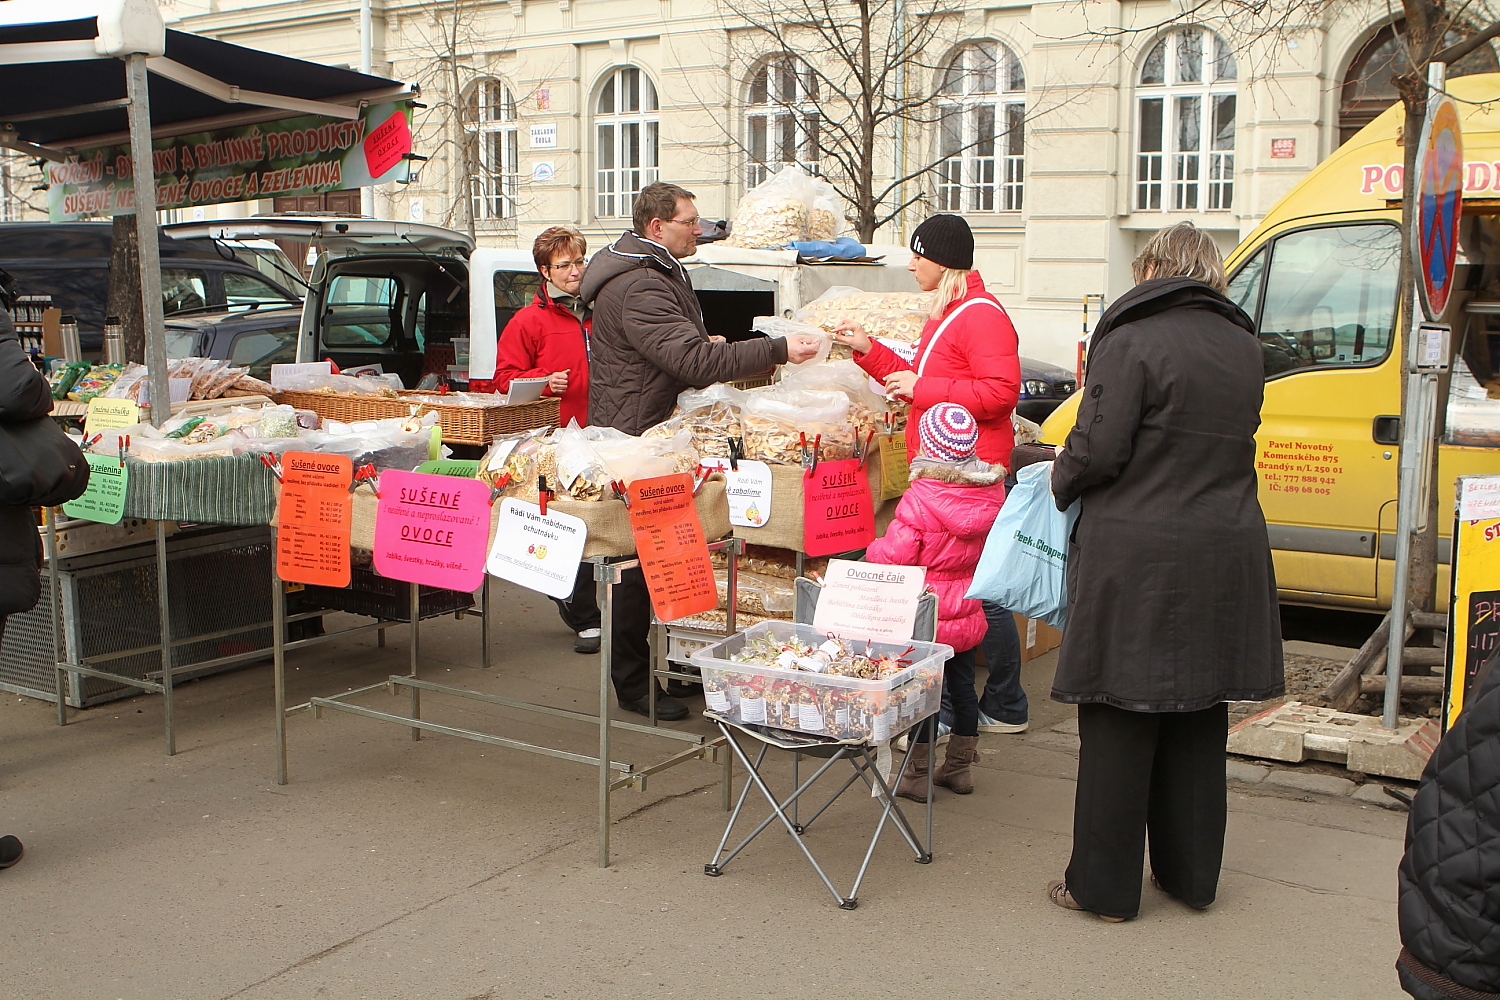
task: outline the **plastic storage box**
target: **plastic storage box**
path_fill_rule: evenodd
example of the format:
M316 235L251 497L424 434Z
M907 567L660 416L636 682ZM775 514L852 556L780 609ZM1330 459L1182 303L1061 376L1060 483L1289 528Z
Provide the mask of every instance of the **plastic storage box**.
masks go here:
M870 680L733 661L750 642L767 635L779 640L797 639L817 647L829 637L813 626L780 621L763 621L744 631L691 654L690 661L701 670L708 710L732 723L751 724L841 739L879 743L898 735L939 708L944 664L954 653L948 645L924 642L894 643L870 640L871 654L895 654L911 665L885 680ZM847 639L863 652L866 639Z

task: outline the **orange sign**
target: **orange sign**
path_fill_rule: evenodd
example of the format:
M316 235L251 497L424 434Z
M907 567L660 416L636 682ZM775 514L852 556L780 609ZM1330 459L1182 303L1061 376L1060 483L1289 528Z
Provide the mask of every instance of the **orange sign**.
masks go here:
M692 476L683 473L657 478L637 480L628 487L629 515L641 565L657 616L665 622L714 609L718 603L718 595L702 526L694 506Z
M295 452L287 452L282 456L283 476L278 514L277 554L277 574L284 581L345 588L350 583L350 548L352 513L352 497L349 490L353 473L352 461L348 456Z

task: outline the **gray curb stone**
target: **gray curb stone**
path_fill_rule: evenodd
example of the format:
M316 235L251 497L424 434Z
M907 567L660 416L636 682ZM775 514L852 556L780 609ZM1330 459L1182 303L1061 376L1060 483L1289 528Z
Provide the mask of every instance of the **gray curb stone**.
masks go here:
M1355 789L1355 783L1348 779L1328 775L1279 770L1270 772L1265 781L1269 784L1322 795L1338 797L1349 796Z
M1239 760L1226 760L1226 776L1229 780L1245 784L1257 784L1263 781L1270 772L1270 768L1249 764Z
M1384 786L1376 782L1371 781L1357 788L1352 795L1353 800L1361 803L1395 811L1405 811L1405 805L1384 792Z

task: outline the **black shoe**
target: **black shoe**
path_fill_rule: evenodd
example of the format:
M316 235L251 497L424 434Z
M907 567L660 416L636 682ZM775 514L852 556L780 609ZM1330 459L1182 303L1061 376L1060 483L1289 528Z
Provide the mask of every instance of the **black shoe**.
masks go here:
M665 693L658 693L656 705L656 716L659 721L680 721L689 715L688 707L673 697ZM649 696L643 696L631 702L619 701L620 708L650 717Z
M21 841L13 835L0 836L0 869L8 868L16 864L24 856L24 849Z
M601 631L598 627L577 632L573 646L574 652L582 654L595 654L599 652L601 647Z
M665 686L666 694L677 699L682 699L702 696L703 690L700 684L673 679L669 679Z

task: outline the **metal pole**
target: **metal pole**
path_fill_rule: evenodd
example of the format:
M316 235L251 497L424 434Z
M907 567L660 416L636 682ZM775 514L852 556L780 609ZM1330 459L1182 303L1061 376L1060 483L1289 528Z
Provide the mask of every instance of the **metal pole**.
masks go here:
M69 674L58 666L65 658L65 645L62 638L62 619L60 573L57 546L56 520L62 508L44 508L48 539L47 556L50 578L50 595L53 660L57 701L57 719L60 726L67 725L66 702L66 682Z
M601 612L601 645L599 657L599 712L598 865L603 868L609 865L610 787L610 710L613 615L613 568L600 561L595 561L596 595ZM653 687L657 680L652 676L650 680Z
M481 597L481 630L482 652L481 664L483 669L490 669L491 665L491 577L485 573Z
M420 587L415 583L410 583L411 644L409 673L414 679L417 675L419 651L420 609ZM413 719L420 718L420 690L413 686L410 690L410 714ZM413 726L410 731L412 740L417 741L421 740L421 730Z
M125 56L132 171L139 250L139 282L143 308L145 355L150 388L150 423L159 427L170 415L170 404L156 211L155 177L152 145L146 57L139 52Z
M174 657L173 653L168 574L166 534L163 520L154 520L156 542L158 607L160 632L166 751L169 756L175 754L175 740L173 724L173 673Z
M272 593L273 667L275 695L275 734L277 753L277 768L276 783L284 786L288 782L286 734L285 644L286 640L285 588L276 570L275 561L275 529L273 528L271 579Z
M372 0L360 0L359 18L360 62L360 72L368 75L372 73L373 59L373 47ZM374 189L369 186L361 186L360 191L360 211L363 216L374 217Z
M1417 370L1419 330L1424 313L1418 290L1413 286L1407 299L1406 345L1407 357L1398 488L1398 516L1395 559L1382 724L1385 728L1394 729L1399 725L1400 694L1407 615L1412 540L1415 533L1425 528L1427 503L1424 489L1430 464L1435 412L1437 375ZM1428 66L1429 87L1440 90L1445 86L1445 64L1434 62ZM1404 252L1410 260L1413 239L1411 233L1404 233Z

